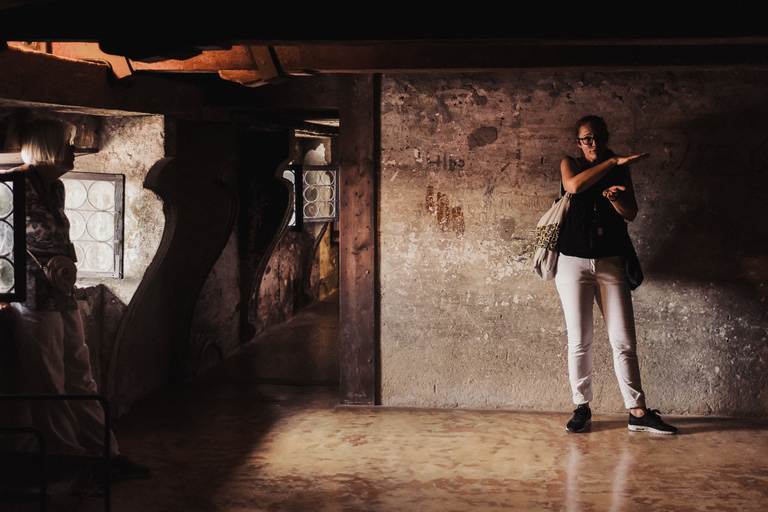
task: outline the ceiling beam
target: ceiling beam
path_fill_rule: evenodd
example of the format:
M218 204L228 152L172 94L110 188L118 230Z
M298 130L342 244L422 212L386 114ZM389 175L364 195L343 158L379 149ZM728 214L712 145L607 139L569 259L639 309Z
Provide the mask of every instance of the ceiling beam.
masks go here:
M734 41L697 41L688 43L671 41L634 42L626 41L604 42L527 42L509 41L487 42L446 42L396 43L360 45L339 45L275 46L275 52L285 73L289 74L310 72L327 73L393 73L423 71L463 71L541 69L594 69L598 68L627 69L672 67L701 68L732 66L768 67L768 38Z
M218 73L222 78L250 86L262 85L285 75L301 75L321 73L401 73L405 72L552 69L601 69L624 70L650 68L667 68L768 67L768 38L745 38L729 40L718 40L583 41L493 41L394 42L370 44L325 44L268 46L248 44L234 44L227 50L202 50L191 58L158 60L150 63L104 53L96 42L8 43L12 47L45 52L60 57L108 64L119 79L136 71L174 73Z
M199 55L183 60L170 59L148 63L130 60L130 68L136 71L200 73L218 73L224 78L248 85L263 83L283 75L302 75L318 73L397 73L408 72L548 69L594 69L609 68L613 70L653 68L667 68L768 67L768 37L764 38L632 41L628 40L602 41L492 41L393 42L369 44L326 44L263 46L248 44L233 44L230 50L201 51ZM115 69L121 57L102 55ZM54 43L53 49L68 47L66 43ZM84 43L69 43L70 47L82 47ZM73 54L62 52L66 57Z

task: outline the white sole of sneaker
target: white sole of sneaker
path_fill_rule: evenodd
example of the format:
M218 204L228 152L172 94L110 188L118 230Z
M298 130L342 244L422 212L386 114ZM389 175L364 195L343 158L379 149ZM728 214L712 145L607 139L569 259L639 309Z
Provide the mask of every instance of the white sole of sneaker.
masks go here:
M669 432L656 429L651 427L631 425L627 425L629 430L635 432L649 432L657 434L666 435L672 435L676 432Z
M575 431L570 430L566 427L567 432L572 433L580 433L584 432L590 428L591 426L591 420L588 420L582 429Z

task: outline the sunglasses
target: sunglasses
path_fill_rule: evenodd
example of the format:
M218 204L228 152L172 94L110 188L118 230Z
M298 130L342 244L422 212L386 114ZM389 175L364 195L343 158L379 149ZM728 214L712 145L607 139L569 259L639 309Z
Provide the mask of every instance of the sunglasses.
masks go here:
M586 136L588 137L579 138L577 139L580 144L587 146L591 146L594 142L598 141L602 141L603 139L602 137L598 137Z

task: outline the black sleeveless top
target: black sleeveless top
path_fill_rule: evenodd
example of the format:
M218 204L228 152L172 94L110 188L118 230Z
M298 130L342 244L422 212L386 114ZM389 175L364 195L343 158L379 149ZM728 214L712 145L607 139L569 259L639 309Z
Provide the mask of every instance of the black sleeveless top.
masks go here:
M624 185L629 171L628 166L616 166L587 190L571 196L569 210L561 228L559 252L565 255L591 259L623 255L626 254L629 240L626 221L616 210L609 200L602 195L603 190L615 185ZM584 170L591 164L583 158L573 159L579 169ZM608 150L606 155L609 159L614 154Z

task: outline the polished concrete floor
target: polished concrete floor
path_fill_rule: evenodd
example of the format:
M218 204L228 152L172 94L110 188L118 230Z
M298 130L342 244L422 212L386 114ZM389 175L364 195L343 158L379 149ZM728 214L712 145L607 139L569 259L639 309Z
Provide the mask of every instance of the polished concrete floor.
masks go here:
M419 511L559 510L571 511L768 511L768 424L759 422L705 418L666 418L681 428L676 437L628 432L624 416L595 416L592 433L570 435L563 428L571 413L406 409L337 406L338 387L301 385L298 378L290 386L273 379L264 385L251 370L257 363L248 360L255 352L247 351L188 387L161 391L137 404L114 428L124 453L151 467L151 479L117 482L112 487L112 510L117 512L196 511L285 511L296 512ZM53 500L51 510L103 511L103 502L97 498L77 499ZM299 318L271 336L307 336L305 324Z

